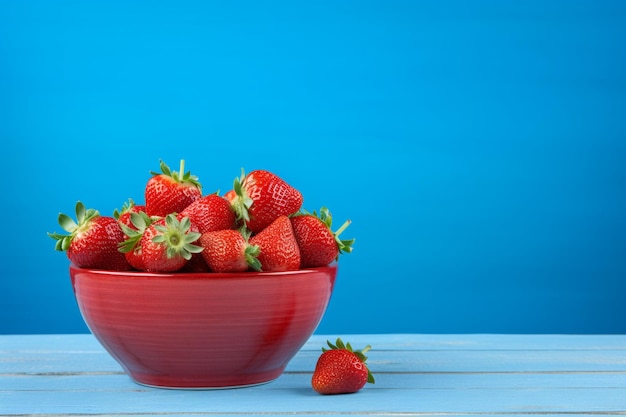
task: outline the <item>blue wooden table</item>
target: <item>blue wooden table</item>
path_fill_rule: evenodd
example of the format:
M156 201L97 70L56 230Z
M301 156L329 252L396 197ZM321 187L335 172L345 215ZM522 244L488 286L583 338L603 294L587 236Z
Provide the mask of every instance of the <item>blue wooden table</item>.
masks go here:
M0 335L0 415L97 416L119 415L126 416L159 415L163 416L216 415L409 415L626 415L626 335L586 336L563 335L338 335L355 346L372 345L368 361L376 379L376 385L368 385L355 395L321 396L310 388L310 378L321 348L327 339L335 340L337 335L314 335L288 366L284 375L274 382L254 387L223 390L170 390L144 387L131 381L91 335Z

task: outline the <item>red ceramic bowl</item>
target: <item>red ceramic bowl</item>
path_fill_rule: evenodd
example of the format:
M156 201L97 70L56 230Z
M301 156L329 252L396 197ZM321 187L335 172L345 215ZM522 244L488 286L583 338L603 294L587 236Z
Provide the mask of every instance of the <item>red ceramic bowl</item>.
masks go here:
M279 377L288 363L313 333L322 318L331 296L338 267L334 264L326 267L275 273L185 273L163 274L82 269L70 265L70 275L76 299L82 315L90 330L111 355L118 361L130 377L140 384L172 388L219 388L245 386L269 382Z

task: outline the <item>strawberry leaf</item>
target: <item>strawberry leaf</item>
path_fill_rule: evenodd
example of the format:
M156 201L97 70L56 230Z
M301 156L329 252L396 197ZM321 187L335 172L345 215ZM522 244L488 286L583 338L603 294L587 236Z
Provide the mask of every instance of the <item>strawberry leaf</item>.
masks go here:
M161 172L150 171L150 174L155 175L163 175L167 176L171 178L175 181L179 183L186 183L195 185L199 189L201 189L201 185L198 176L192 175L190 171L184 173L185 161L183 160L180 161L180 171L172 171L166 163L162 160L160 160L160 168Z
M128 202L124 203L121 210L115 209L114 209L113 213L113 217L117 220L119 220L120 216L125 213L129 212L136 204L132 198L129 198Z
M254 202L248 195L243 187L243 183L246 177L244 169L242 167L241 172L241 176L236 178L233 183L233 189L236 195L233 200L232 206L236 214L236 220L240 221L242 220L246 222L250 220L249 210Z
M58 217L58 222L62 228L66 231L70 233L74 232L78 227L78 224L72 219L68 216L62 213L60 213Z
M139 243L147 227L155 220L149 216L144 212L133 212L130 216L130 220L135 229L132 228L123 223L119 223L122 230L128 238L118 245L118 250L123 253L131 252Z
M100 216L99 212L94 209L86 209L84 205L81 201L78 201L75 207L76 221L71 218L66 214L60 213L58 217L58 224L69 234L51 233L47 235L56 241L55 250L61 251L65 251L69 248L72 241L76 235L87 230L92 220Z
M154 226L158 233L152 238L152 242L166 245L166 255L169 259L180 256L187 260L191 259L192 253L199 253L204 249L200 246L192 244L199 239L202 234L190 231L191 223L188 216L179 221L175 214L170 214L165 219L165 224L157 224Z

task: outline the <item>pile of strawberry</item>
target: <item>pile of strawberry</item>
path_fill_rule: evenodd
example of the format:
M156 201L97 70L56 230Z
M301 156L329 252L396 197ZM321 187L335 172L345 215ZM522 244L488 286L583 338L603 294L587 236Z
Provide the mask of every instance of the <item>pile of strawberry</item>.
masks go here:
M319 212L308 212L302 209L303 198L301 193L278 176L268 171L256 170L235 179L231 190L221 196L217 193L204 195L197 177L184 170L184 161L180 161L180 171L173 171L161 160L160 172L153 172L144 189L145 205L138 205L131 199L111 216L104 216L94 209L87 209L80 200L76 205L76 221L64 214L59 215L59 224L68 234L48 233L56 242L56 250L65 251L73 265L84 268L115 270L136 270L154 272L208 272L283 271L324 266L336 261L341 253L351 252L354 240L341 240L338 235L351 223L347 221L336 231L332 232L332 218L327 208L322 207Z

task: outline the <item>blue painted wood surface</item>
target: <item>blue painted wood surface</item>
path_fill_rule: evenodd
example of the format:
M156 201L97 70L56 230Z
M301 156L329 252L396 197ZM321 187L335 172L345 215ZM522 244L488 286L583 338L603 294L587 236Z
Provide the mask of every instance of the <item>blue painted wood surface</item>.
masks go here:
M373 345L368 361L378 380L354 395L320 396L310 388L311 374L326 339L334 339L337 335L314 335L287 367L286 372L276 381L256 387L221 390L169 390L145 387L134 383L91 335L0 335L0 415L163 415L167 416L208 415L443 415L501 414L548 415L553 414L626 415L626 335L424 335L342 335L355 346Z

